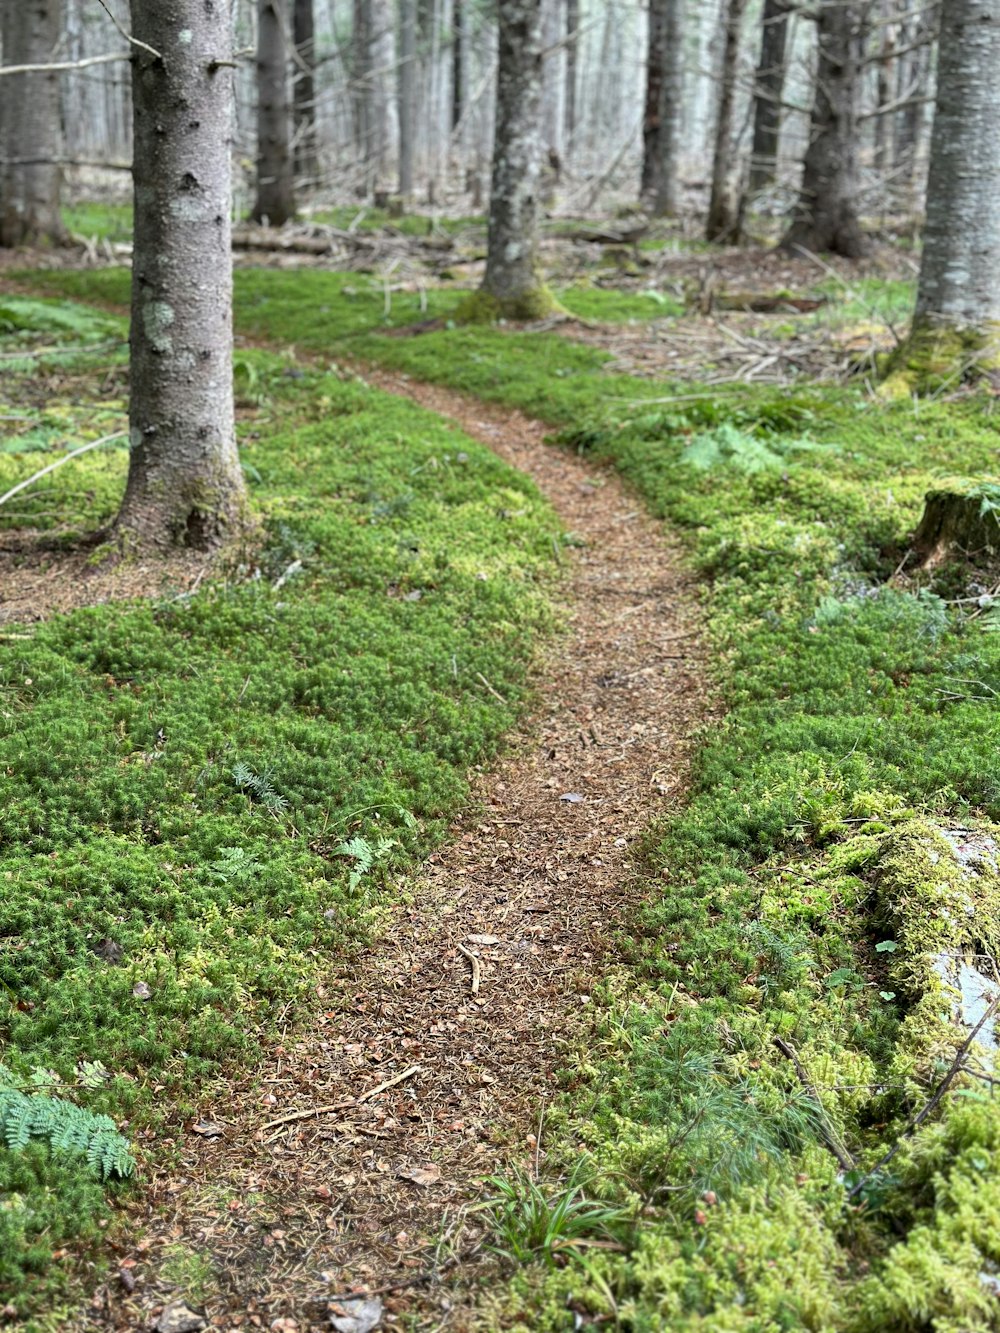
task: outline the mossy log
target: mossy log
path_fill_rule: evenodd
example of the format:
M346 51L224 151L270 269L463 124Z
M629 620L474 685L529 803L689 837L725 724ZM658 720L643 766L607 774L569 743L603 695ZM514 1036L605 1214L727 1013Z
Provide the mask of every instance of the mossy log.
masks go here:
M923 515L912 539L911 546L923 568L933 568L950 560L963 559L979 561L996 559L1000 554L1000 508L994 506L980 488L963 492L954 490L935 490L927 493Z

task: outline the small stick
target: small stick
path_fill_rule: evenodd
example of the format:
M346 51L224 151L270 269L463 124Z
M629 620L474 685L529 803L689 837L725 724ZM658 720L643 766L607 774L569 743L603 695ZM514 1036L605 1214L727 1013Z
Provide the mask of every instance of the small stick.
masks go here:
M122 437L128 433L124 431L119 431L90 442L71 451L55 462L47 466L13 487L0 497L0 505L4 504L15 495L46 475L60 467L73 458L99 446Z
M490 694L500 702L506 706L507 702L489 682L482 673L477 671L476 676Z
M479 960L474 953L466 948L461 944L457 944L458 951L470 962L472 972L471 985L471 993L474 995L478 994L481 977L481 969Z
M328 1105L287 1113L262 1126L265 1131L290 1123L360 1105L371 1098L413 1076L421 1070L421 1065L413 1065L391 1078L384 1081L355 1098L347 1098Z
M962 1068L966 1056L980 1030L995 1013L1000 1005L1000 995L997 995L973 1028L957 1053L950 1067L925 1105L911 1120L890 1148L854 1186L849 1193L848 1198L854 1198L869 1180L892 1160L904 1139L912 1135L937 1106Z
M844 1147L834 1126L830 1121L817 1091L793 1046L779 1037L774 1037L773 1044L792 1064L799 1081L819 1110L821 1121L828 1146L843 1170L847 1172L855 1169L856 1164Z

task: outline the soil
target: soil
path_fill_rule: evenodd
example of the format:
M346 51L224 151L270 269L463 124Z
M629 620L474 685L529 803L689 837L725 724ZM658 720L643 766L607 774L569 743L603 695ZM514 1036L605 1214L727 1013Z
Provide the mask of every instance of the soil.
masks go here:
M616 968L616 933L628 929L641 890L628 860L631 841L682 797L693 733L710 709L694 590L675 546L616 476L545 443L545 427L521 415L385 372L364 371L373 385L408 396L449 418L536 480L581 545L567 554L563 633L536 667L534 705L500 763L475 775L467 814L417 875L398 887L379 937L348 962L334 958L319 994L323 1011L312 1027L288 1032L263 1065L239 1085L222 1087L182 1134L177 1170L152 1180L130 1222L136 1240L121 1251L121 1271L101 1287L77 1328L149 1328L173 1302L199 1303L178 1275L179 1254L213 1273L200 1307L214 1328L264 1327L289 1333L329 1327L340 1298L362 1292L383 1301L382 1328L463 1329L482 1326L474 1309L497 1265L483 1249L481 1215L468 1210L512 1160L545 1169L545 1111L573 1070L573 1045L585 1034L592 987Z

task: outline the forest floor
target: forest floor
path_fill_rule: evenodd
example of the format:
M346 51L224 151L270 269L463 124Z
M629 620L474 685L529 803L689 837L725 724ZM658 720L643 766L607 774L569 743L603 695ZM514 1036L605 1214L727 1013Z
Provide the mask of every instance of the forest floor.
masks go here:
M126 939L129 974L152 980L149 1013L166 1028L112 1039L103 1058L124 1068L99 1105L134 1106L148 1175L123 1209L142 1236L123 1235L81 1327L130 1328L195 1307L220 1327L367 1327L564 1329L613 1323L632 1329L993 1329L999 1250L980 1225L1000 1162L1000 1118L967 1069L937 1119L900 1151L910 1118L936 1095L954 1030L941 1037L925 935L938 939L931 876L914 883L906 867L943 864L978 908L952 916L951 954L995 957L992 903L1000 796L995 698L1000 687L1000 588L990 564L902 576L924 493L945 474L989 479L998 470L994 400L961 387L926 404L883 402L869 391L878 358L902 329L914 260L887 246L862 266L748 251L605 254L561 241L555 286L568 314L531 328L452 328L447 311L479 261L446 248L428 265L390 235L352 269L286 252L236 275L241 450L276 546L260 589L184 576L143 611L105 606L41 623L1 682L25 709L40 681L53 698L18 719L93 712L109 794L128 783L123 813L91 812L73 731L40 777L23 749L0 761L28 830L44 782L119 856L178 879L155 974ZM76 430L111 430L123 413L120 349L86 390L57 356L27 374L5 476ZM87 302L19 316L71 320L97 348L114 338L129 280L91 254L91 268L17 278L9 290L58 292ZM392 832L406 866L366 903L349 900L327 827L344 813L368 840ZM67 1031L46 1032L44 976L8 1021L41 1062L61 1067L89 1033L56 989ZM237 794L218 738L185 757L170 742L221 702L255 797ZM80 469L90 514L113 513L123 459L111 450ZM35 497L39 533L79 533L78 494L65 480ZM26 878L73 940L77 908L45 855ZM197 851L155 823L164 773L188 801L171 825L204 820ZM532 650L556 562L561 630L537 660ZM311 762L331 746L357 766L319 771L341 808L318 811ZM431 856L394 816L399 801L436 830ZM115 967L84 975L116 1024ZM82 973L33 925L74 996ZM459 813L443 756L474 783ZM98 915L87 939L135 919L126 896L116 918ZM216 928L218 906L250 915L245 931ZM482 760L528 698L501 760ZM245 1051L219 1013L262 1034ZM419 756L396 753L396 733L419 737ZM358 825L353 808L371 799L385 813ZM562 1232L562 1207L595 1210ZM482 444L518 471L490 472ZM553 528L528 481L531 477L556 510ZM374 634L389 675L365 654ZM270 871L284 857L293 888Z
M135 1292L125 1299L117 1282L97 1294L108 1302L98 1325L132 1329L158 1313L176 1287L159 1274L164 1254L176 1256L178 1240L210 1268L217 1288L201 1306L217 1328L239 1327L248 1321L286 1330L328 1327L329 1314L348 1313L335 1297L372 1293L384 1303L384 1327L470 1327L469 1282L482 1283L484 1225L470 1206L503 1160L545 1169L545 1110L555 1095L571 1035L595 985L616 968L616 937L635 913L627 850L655 816L682 798L693 730L704 720L708 704L698 620L678 551L616 474L545 445L546 428L516 411L488 407L465 396L373 370L365 378L455 422L537 483L574 539L560 596L564 627L535 674L531 712L511 738L508 756L475 780L467 814L419 872L397 887L400 897L371 948L321 980L328 1011L315 1029L284 1039L267 1064L202 1109L203 1127L186 1142L179 1172L161 1177L143 1201L143 1251L129 1256Z

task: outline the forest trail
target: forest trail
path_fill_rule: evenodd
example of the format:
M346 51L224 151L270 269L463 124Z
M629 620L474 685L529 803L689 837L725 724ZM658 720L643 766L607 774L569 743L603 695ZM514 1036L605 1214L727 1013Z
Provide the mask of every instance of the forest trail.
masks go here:
M319 1026L286 1037L263 1067L201 1108L200 1122L185 1134L176 1171L152 1181L135 1226L147 1228L116 1276L97 1292L85 1328L149 1328L163 1306L185 1299L217 1328L328 1329L335 1296L365 1290L384 1301L381 1328L397 1329L404 1314L426 1328L469 1328L471 1315L448 1259L475 1246L478 1228L462 1207L483 1192L477 1183L512 1159L545 1160L535 1136L569 1055L565 1040L596 982L615 964L613 935L631 914L627 845L685 789L691 733L706 714L706 693L692 580L663 530L612 472L545 444L546 427L519 414L390 373L365 368L365 379L449 418L536 481L576 540L562 592L566 632L552 641L536 675L534 704L502 759L475 777L466 815L406 887L407 899L388 910L384 932L346 964L336 959L322 995L328 1009ZM443 1261L441 1281L420 1280Z

